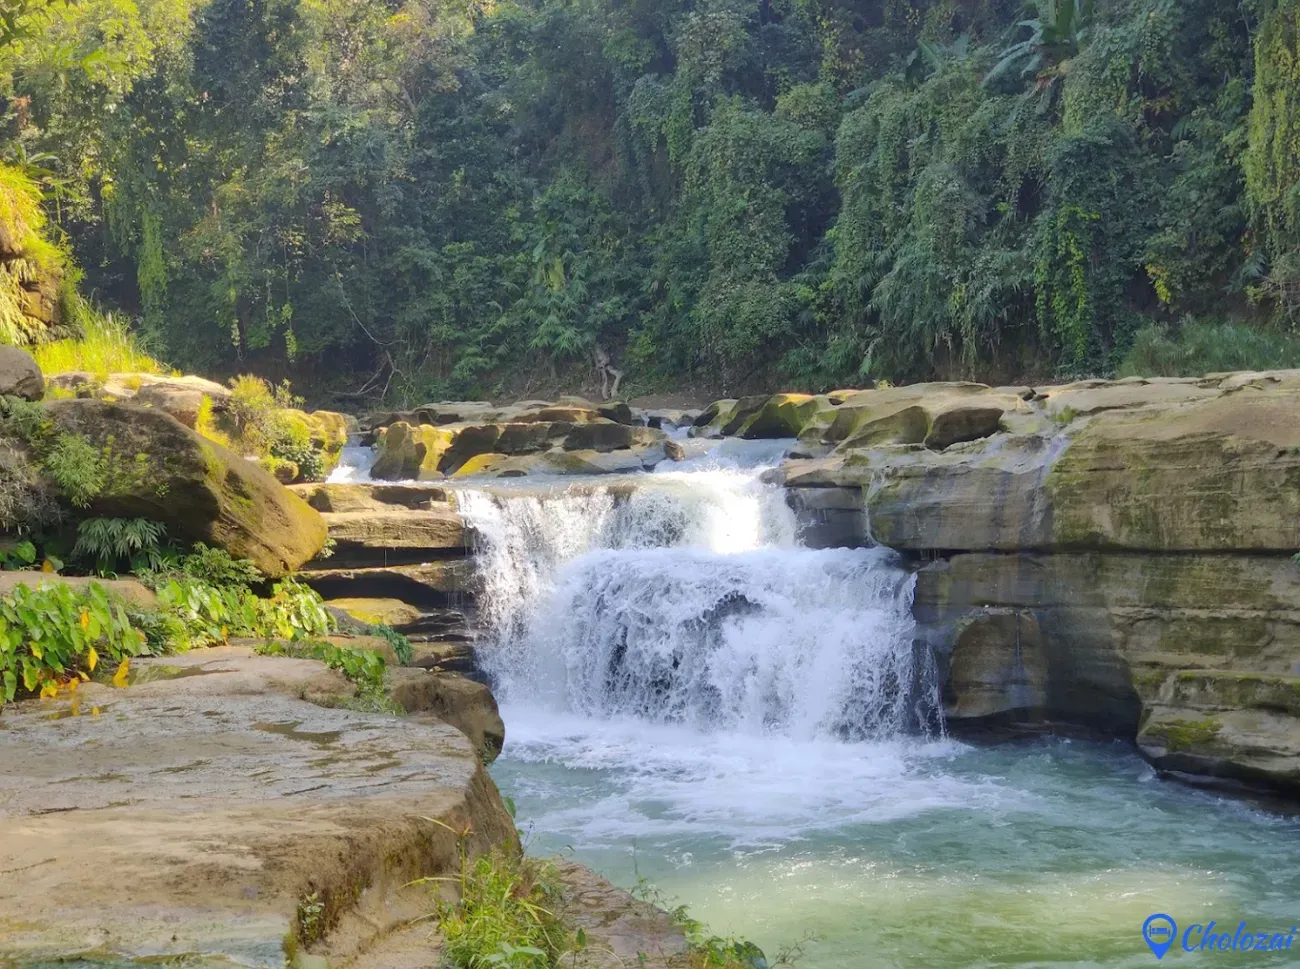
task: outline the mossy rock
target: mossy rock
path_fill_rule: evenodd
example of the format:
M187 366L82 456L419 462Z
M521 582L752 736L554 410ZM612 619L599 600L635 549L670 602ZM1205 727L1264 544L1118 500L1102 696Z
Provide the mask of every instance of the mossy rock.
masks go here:
M399 421L379 431L376 443L377 456L371 471L372 477L383 480L432 480L443 476L440 467L444 456L457 438L457 432L450 428L427 425L413 425Z
M137 405L89 400L66 400L47 403L47 409L59 428L89 440L98 450L105 474L105 487L90 507L93 514L120 517L144 517L166 524L170 536L222 547L236 558L248 558L268 575L277 576L296 569L315 557L326 541L326 526L322 516L257 465L202 437L161 411Z
M785 393L775 395L767 399L757 413L747 420L739 430L739 436L746 439L774 439L798 437L808 425L825 412L829 412L833 409L828 398L804 394Z

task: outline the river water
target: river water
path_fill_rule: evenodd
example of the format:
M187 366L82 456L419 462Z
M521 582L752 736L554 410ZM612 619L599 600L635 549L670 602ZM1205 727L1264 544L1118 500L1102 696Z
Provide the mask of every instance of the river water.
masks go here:
M497 689L507 727L506 748L492 770L534 852L570 854L625 887L648 883L719 933L752 938L772 956L795 945L805 969L1022 966L1146 967L1156 963L1140 934L1146 916L1165 911L1181 924L1248 921L1253 931L1286 932L1300 920L1300 822L1242 802L1161 781L1128 746L1061 739L981 748L947 739L938 720L933 673L912 648L911 579L887 550L804 549L779 491L759 482L762 469L779 459L780 447L730 443L695 457L636 479L535 482L461 492L461 506L481 536L486 634L480 653ZM1173 949L1170 961L1300 966L1300 953L1189 953Z

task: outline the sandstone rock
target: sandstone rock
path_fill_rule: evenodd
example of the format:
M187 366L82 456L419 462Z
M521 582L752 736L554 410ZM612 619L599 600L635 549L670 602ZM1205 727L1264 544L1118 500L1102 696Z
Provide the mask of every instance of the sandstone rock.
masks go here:
M0 396L13 396L32 401L40 400L45 394L45 381L40 369L35 360L29 353L16 347L0 345Z
M457 872L462 849L471 857L514 839L513 826L474 749L461 732L443 723L317 707L298 699L324 679L342 679L313 661L253 656L246 650L224 648L131 663L142 683L120 690L88 682L71 699L11 704L4 709L5 741L0 747L0 871L22 870L22 879L0 879L0 917L5 955L26 963L94 953L102 958L159 958L204 953L218 962L254 966L283 965L285 945L340 965L349 954L346 919L360 919L370 939L406 923L428 905L427 889L407 887L413 879ZM309 930L297 916L307 898L322 902L322 919Z
M1177 672L1164 684L1161 697L1152 706L1137 737L1138 746L1157 768L1187 777L1224 779L1264 785L1290 792L1300 790L1300 676L1247 672L1194 670Z
M687 964L688 945L682 929L666 912L617 888L597 874L571 861L560 861L557 866L562 888L562 912L567 922L585 933L589 941L582 958L587 969L624 969L633 965L645 969L676 969Z
M120 598L144 610L156 610L157 598L151 590L135 579L104 579L92 577L58 575L36 571L0 572L0 596L9 595L18 585L34 588L48 584L66 585L78 591L85 590L91 583L101 586L112 596Z
M1300 394L1266 391L1225 394L1175 407L1104 412L1087 421L1077 432L1044 482L1053 510L1053 542L1066 547L1104 547L1185 552L1202 551L1250 551L1293 552L1300 544Z
M604 419L624 424L633 424L634 420L631 407L625 402L617 401L603 404L596 407L597 414Z
M290 488L312 507L321 512L386 512L395 509L422 510L453 509L453 495L446 488L423 485L320 483L294 485Z
M214 414L227 410L231 396L230 389L218 383L195 376L173 376L124 372L101 375L79 371L55 375L50 380L51 385L85 398L111 399L117 401L129 400L161 410L193 429L204 398L210 400Z
M477 670L476 656L473 647L466 641L435 641L421 642L412 640L413 656L409 665L439 672L453 672L465 675L475 674Z
M604 421L599 421L576 426L564 437L563 448L567 451L593 450L599 452L608 452L661 443L665 436L661 431Z
M390 692L394 701L411 714L429 713L457 728L469 738L485 764L497 759L504 742L505 728L490 689L483 684L456 674L432 672L421 667L390 670Z
M1287 558L1271 556L1070 553L958 554L923 568L918 575L914 608L922 640L933 647L942 667L954 660L961 635L973 624L979 624L978 655L1019 658L1042 701L1041 710L1048 719L1088 726L1103 732L1133 737L1144 711L1170 708L1180 717L1201 718L1200 710L1215 708L1172 685L1187 671L1292 676L1300 649L1300 582L1295 581L1297 566ZM1030 709L1014 699L1009 664L983 661L999 675L984 680L964 702L961 690L950 689L946 698L951 710Z
M787 394L774 395L766 400L754 415L745 420L737 430L738 435L746 439L773 439L798 437L801 432L820 415L833 409L828 398L802 394Z
M419 609L397 599L349 597L327 600L327 606L341 610L363 623L374 625L381 624L396 627L418 620L422 613Z
M386 598L397 599L423 609L434 609L456 605L476 591L477 579L472 562L464 558L415 564L364 568L316 568L300 573L299 578L327 599L344 598Z
M339 512L325 513L325 519L330 535L337 544L335 554L345 558L352 550L415 549L430 551L463 550L467 542L464 524L459 514L445 507L419 511L394 509L383 511Z
M948 678L944 686L947 716L950 721L981 719L1007 714L1042 715L1047 705L1047 660L1041 631L1033 614L1009 610L986 610L964 624L955 637L948 665Z
M429 480L442 477L439 466L444 455L457 436L454 432L429 425L413 425L399 421L383 429L376 442L377 458L371 470L372 478L391 480Z
M166 524L171 537L200 540L225 549L234 557L251 559L266 575L277 576L301 566L320 552L327 534L322 516L255 464L201 437L161 411L132 404L110 403L93 400L62 400L46 404L51 417L64 429L84 436L99 449L105 464L106 488L91 506L95 513L112 516L149 518Z
M1215 385L1198 379L1154 378L1140 378L1117 382L1099 381L1084 381L1056 387L1039 387L1038 392L1045 400L1044 407L1048 414L1067 423L1077 416L1088 416L1110 410L1127 410L1155 406L1165 406L1219 396L1219 389Z

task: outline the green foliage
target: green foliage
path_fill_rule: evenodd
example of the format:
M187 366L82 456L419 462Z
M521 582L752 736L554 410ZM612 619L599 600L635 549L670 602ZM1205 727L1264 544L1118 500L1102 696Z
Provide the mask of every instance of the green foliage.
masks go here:
M103 453L84 437L73 433L59 433L41 463L42 471L54 481L62 495L76 508L86 508L105 488L108 477L108 471Z
M0 143L13 160L13 204L38 221L44 193L100 298L142 314L138 328L186 368L303 377L356 395L411 400L516 393L588 380L597 349L627 373L626 387L690 383L725 389L780 382L814 389L871 379L977 376L992 379L1113 372L1141 330L1191 316L1290 327L1300 305L1300 232L1297 39L1300 1L1095 0L891 0L864 8L847 0L687 3L682 0L371 5L331 0L91 1L22 13L23 39L0 50L0 92L12 106ZM271 425L273 388L252 376L237 381L233 439L256 454L318 473L318 455L299 431Z
M100 311L78 298L74 303L71 325L77 336L44 343L30 349L44 375L52 375L77 371L88 372L102 377L112 373L137 373L156 374L164 372L165 367L145 349L138 334L132 330L127 319L120 314Z
M190 553L180 557L175 564L176 570L189 577L211 585L249 587L265 581L265 577L253 562L246 559L235 559L223 549L209 546L200 542L193 545Z
M77 526L77 538L72 550L73 558L90 561L98 574L107 575L120 570L135 572L156 569L162 566L166 558L165 551L166 530L163 524L143 518L120 518L92 517L81 520Z
M11 547L7 548L0 546L0 570L19 570L33 568L37 563L37 548L30 540L24 540L16 543Z
M1150 326L1137 332L1132 347L1119 367L1119 376L1157 376L1184 377L1238 370L1262 370L1300 367L1300 340L1293 336L1266 332L1254 327L1231 323L1203 323L1186 319L1176 331L1166 327Z
M143 652L146 638L131 622L123 603L115 602L103 587L93 582L85 590L75 590L66 584L48 583L32 588L20 585L11 593L0 598L0 706L22 693L52 695L62 686L71 686L94 671L101 662L114 664Z
M386 624L380 624L370 626L370 632L388 642L393 648L399 663L407 666L413 658L413 648L409 639L404 635Z
M277 641L269 642L258 648L258 652L264 655L278 655L319 660L331 669L337 670L358 687L360 694L369 697L382 696L385 683L386 664L382 656L370 650L337 645L326 641L310 639L296 639L288 642Z
M297 640L327 635L335 631L334 620L317 594L294 580L285 580L275 585L269 598L260 598L245 586L237 584L213 585L198 579L181 574L161 577L155 582L161 612L177 622L170 631L180 633L176 647L189 648L226 642L232 637Z
M455 969L550 969L559 965L560 956L571 949L572 940L556 910L561 894L555 868L547 862L524 856L517 846L506 846L470 862L462 858L458 904L441 903L438 910L439 928L444 940L443 954Z
M1300 57L1296 56L1300 32L1300 5L1293 0L1260 0L1261 22L1254 38L1254 89L1252 93L1248 144L1243 160L1247 196L1260 242L1254 266L1254 296L1273 303L1293 325L1300 317L1300 136Z

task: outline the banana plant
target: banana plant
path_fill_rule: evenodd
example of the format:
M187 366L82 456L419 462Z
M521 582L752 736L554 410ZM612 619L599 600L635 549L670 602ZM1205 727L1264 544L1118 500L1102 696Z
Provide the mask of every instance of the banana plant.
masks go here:
M1029 30L1029 36L1005 49L998 62L985 78L985 84L1019 69L1019 78L1038 77L1048 73L1055 75L1059 67L1077 54L1091 30L1094 20L1094 0L1042 0L1041 6L1028 8L1036 15L1016 23L1017 30Z

